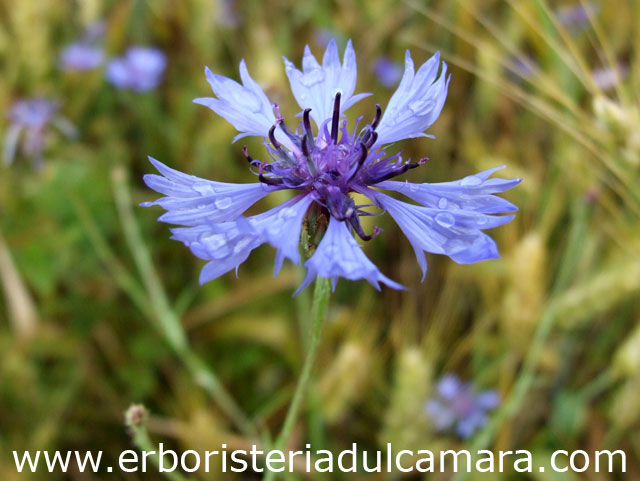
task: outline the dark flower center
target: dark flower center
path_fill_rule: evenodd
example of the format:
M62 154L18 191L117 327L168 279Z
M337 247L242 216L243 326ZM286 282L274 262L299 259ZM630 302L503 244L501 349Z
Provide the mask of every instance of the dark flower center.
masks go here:
M369 240L379 234L380 230L377 226L371 235L364 234L358 218L363 215L373 215L362 210L364 205L357 206L349 193L361 191L365 188L401 174L423 163L426 159L416 163L404 162L399 153L387 157L383 148L373 149L378 137L376 130L382 115L381 107L377 104L374 120L357 133L357 123L352 134L347 129L347 121L340 121L341 92L335 95L329 131L329 119L319 126L318 135L314 136L310 119L311 108L304 111L300 127L294 132L287 127L276 105L277 120L268 132L269 143L265 143L272 162L257 161L250 157L245 146L243 153L251 165L257 167L259 180L267 185L299 190L314 195L316 201L334 218L348 222L363 240ZM278 127L290 141L290 149L278 141L275 134Z

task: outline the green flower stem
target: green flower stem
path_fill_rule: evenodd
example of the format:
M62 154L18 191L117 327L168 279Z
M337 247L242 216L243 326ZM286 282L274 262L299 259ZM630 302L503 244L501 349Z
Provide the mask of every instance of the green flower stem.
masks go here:
M317 278L315 284L312 306L312 315L311 336L307 353L291 404L290 405L282 428L272 447L273 450L283 450L294 426L300 410L302 400L306 392L315 358L325 317L330 295L330 284L328 279L322 278ZM265 471L264 481L274 481L276 473L271 471Z
M212 369L194 352L189 347L186 334L179 318L171 307L161 282L153 264L150 253L143 240L136 220L131 207L131 199L124 168L116 167L112 174L117 208L122 224L126 240L148 295L154 319L157 321L157 327L164 336L169 345L185 365L197 383L203 387L217 403L220 408L249 439L259 439L259 435L253 423L246 416L224 387Z
M145 458L149 457L154 466L159 470L159 459L158 450L155 444L151 440L148 433L145 422L138 424L133 424L129 423L128 426L131 432L133 443L142 453L145 453ZM163 472L163 475L168 479L172 481L187 481L187 478L181 474L178 470Z

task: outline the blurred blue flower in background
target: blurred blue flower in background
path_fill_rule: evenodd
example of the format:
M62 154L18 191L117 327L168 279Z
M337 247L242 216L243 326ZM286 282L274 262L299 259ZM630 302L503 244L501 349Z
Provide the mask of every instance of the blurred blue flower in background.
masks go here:
M22 154L32 159L35 166L40 167L45 141L50 125L56 125L60 131L69 137L75 135L75 129L69 121L62 117L56 115L59 107L57 102L43 97L36 97L15 101L8 113L10 124L4 137L3 154L3 162L7 165L13 162L19 145Z
M618 64L617 68L605 67L599 68L592 71L592 78L597 87L603 91L607 91L612 89L621 83L628 75L628 68L623 64Z
M436 388L436 396L428 401L425 405L425 411L431 419L436 430L442 432L454 429L457 435L465 439L471 436L487 423L487 414L499 406L500 398L496 390L487 390L476 393L471 383L464 383L454 375L445 375L439 381Z
M374 72L380 84L386 87L391 87L396 85L403 75L403 69L400 63L392 61L389 57L383 56L378 58L374 64Z
M60 53L59 64L60 69L64 71L87 71L92 70L100 66L104 62L105 58L104 50L100 44L106 28L105 22L97 21L89 25L78 40L67 45Z
M597 15L599 11L599 5L592 3L588 3L583 5L580 4L564 6L560 8L556 11L556 17L560 23L568 27L581 27L587 25L589 22L590 17Z
M155 88L160 84L167 62L165 54L160 49L145 47L135 46L129 48L123 57L114 58L107 64L106 76L107 80L116 87L122 89L130 89L139 92L144 92Z
M302 120L295 132L288 128L276 105L272 105L263 90L249 75L244 60L240 64L241 84L205 69L206 76L217 98L198 98L193 101L206 106L231 123L240 133L235 139L250 135L264 137L270 162L255 160L243 149L249 165L256 169L259 183L235 184L210 181L176 171L153 159L152 163L162 175L145 175L145 183L166 197L142 205L159 205L167 211L158 220L183 226L172 230L173 238L186 244L196 256L208 261L201 273L200 282L207 282L239 266L255 247L267 242L277 249L275 271L277 275L285 257L297 264L300 260L298 247L302 225L308 209L312 206L329 219L326 232L312 255L304 264L308 271L300 291L318 276L331 279L333 288L340 277L352 280L365 279L378 289L380 282L399 290L402 286L385 276L366 256L354 238L354 233L367 242L381 232L377 226L370 235L363 231L359 218L375 214L364 210L372 205L357 205L351 194L360 193L367 197L379 208L389 212L411 243L424 275L427 268L424 252L444 254L462 264L498 257L496 243L481 230L508 223L514 216L491 216L517 210L513 204L492 194L504 191L518 184L522 179L489 179L493 169L454 182L417 184L388 180L423 164L426 159L415 162L403 159L399 152L387 156L384 145L408 138L427 136L424 132L438 117L446 99L449 81L446 66L437 53L415 72L413 60L407 50L404 74L383 115L378 104L372 121L359 129L358 122L351 132L342 116L348 108L369 94L355 94L357 69L355 53L349 40L341 63L335 41L330 41L321 65L306 46L301 71L285 57L285 68L293 94L302 110ZM240 216L251 206L270 192L290 188L297 195L285 203L262 214L246 218ZM412 204L394 199L377 189L395 190L421 205Z
M77 42L69 45L63 49L60 55L60 68L65 71L85 71L92 70L100 66L104 60L104 52L101 47L89 45L83 42Z

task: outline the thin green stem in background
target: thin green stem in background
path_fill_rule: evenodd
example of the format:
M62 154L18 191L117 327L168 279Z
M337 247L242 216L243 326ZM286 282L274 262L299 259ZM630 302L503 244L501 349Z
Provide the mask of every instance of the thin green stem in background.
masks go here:
M126 294L139 310L149 317L152 317L151 309L146 294L135 277L130 273L118 258L110 247L108 242L80 198L71 194L71 204L93 248L106 269L120 288Z
M328 279L322 278L316 279L312 305L312 317L311 336L307 353L292 401L287 412L283 426L273 445L273 450L283 450L296 422L301 405L302 400L306 392L320 339L322 328L326 314L330 293L330 284ZM274 481L276 472L266 470L264 481Z
M159 470L160 464L160 460L157 447L152 442L149 436L146 424L148 415L146 409L141 405L135 406L130 407L125 415L126 425L130 429L133 440L133 444L143 453L143 459L150 458L154 466ZM162 472L166 478L172 481L187 481L187 478L181 474L178 470L168 471Z
M258 431L224 387L213 370L193 351L189 347L184 329L180 320L171 307L159 277L152 262L151 256L141 236L137 222L131 208L132 204L124 168L116 167L112 174L117 208L122 224L127 244L131 252L145 288L150 299L150 304L159 329L166 339L170 346L180 358L196 381L200 385L208 392L217 403L220 408L249 439L259 439Z

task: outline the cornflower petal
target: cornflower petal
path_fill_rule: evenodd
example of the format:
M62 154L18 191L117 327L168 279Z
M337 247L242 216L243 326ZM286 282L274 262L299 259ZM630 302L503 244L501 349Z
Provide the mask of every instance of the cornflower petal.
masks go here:
M400 201L379 192L370 191L369 195L375 199L394 219L410 242L415 252L418 263L423 271L423 280L427 270L427 264L424 252L448 255L457 263L466 264L499 257L496 243L487 235L480 230L498 226L509 222L514 216L506 216L496 217L474 212L459 210L442 210L419 206Z
M305 48L302 65L303 71L298 70L293 63L284 56L285 68L294 97L302 109L311 108L310 114L319 127L323 122L331 118L336 94L341 93L340 113L344 112L355 103L372 94L366 93L354 95L357 73L356 56L350 39L347 44L342 64L341 64L335 40L331 40L325 51L322 65L319 64L308 45Z
M517 207L510 202L493 194L508 190L521 182L522 178L508 179L495 178L487 179L491 174L506 166L499 166L459 180L450 182L417 184L413 183L396 181L387 181L376 184L377 187L398 192L418 202L426 207L441 209L458 209L489 214L497 214L518 211Z
M202 285L230 271L239 267L248 257L252 250L265 242L248 225L236 222L229 222L193 227L194 233L186 233L188 229L172 228L173 238L184 242L196 256L209 261L203 268L200 274L199 281ZM187 237L197 235L194 241L189 242Z
M193 99L194 103L208 107L229 122L229 123L241 133L235 136L234 141L246 136L258 136L265 137L276 120L273 110L273 106L262 89L249 74L244 60L241 60L239 68L242 84L221 75L215 74L207 67L205 67L205 75L213 91L217 98L207 97ZM287 136L278 129L275 133L278 140L290 148L291 143Z
M394 289L404 289L404 287L381 273L378 269L366 256L352 235L345 221L341 221L331 216L327 230L314 253L304 265L308 270L307 276L295 294L299 292L318 276L331 279L334 291L339 276L351 280L365 279L380 291L379 283L381 282Z
M283 260L287 258L297 265L300 261L299 246L302 223L304 216L314 197L310 195L299 195L278 207L253 217L249 221L255 230L260 233L263 239L277 249L273 276L277 276L282 266Z
M208 282L240 266L247 258L252 250L265 243L269 243L277 249L275 275L277 275L286 257L296 264L300 261L298 242L303 217L313 198L307 195L300 195L262 214L246 218L241 218L233 222L209 223L191 227L172 229L172 239L182 242L199 258L210 261L201 271L200 283Z
M153 158L149 157L150 161L163 176L148 174L144 176L144 181L149 187L166 196L151 202L144 202L143 206L159 205L168 211L159 217L160 221L188 226L193 226L216 222L226 222L235 220L252 205L257 201L276 189L261 183L239 184L216 182L185 174L170 168Z
M439 78L437 75L440 68L440 58L439 51L420 67L417 73L414 73L414 63L408 50L405 57L405 71L397 89L392 96L377 129L378 139L375 145L382 146L402 139L428 136L423 132L436 121L443 107L447 96L450 77L446 77L447 65L443 62Z

